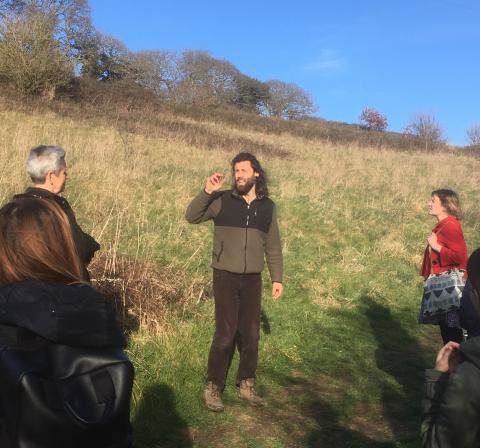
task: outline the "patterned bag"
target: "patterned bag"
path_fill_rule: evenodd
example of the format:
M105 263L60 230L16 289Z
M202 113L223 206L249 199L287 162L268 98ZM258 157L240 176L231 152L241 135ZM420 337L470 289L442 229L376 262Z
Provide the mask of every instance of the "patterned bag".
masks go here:
M465 285L464 274L463 270L454 269L438 274L433 274L428 277L425 282L422 303L422 314L419 318L428 320L434 317L445 315L447 312L459 309L463 290Z

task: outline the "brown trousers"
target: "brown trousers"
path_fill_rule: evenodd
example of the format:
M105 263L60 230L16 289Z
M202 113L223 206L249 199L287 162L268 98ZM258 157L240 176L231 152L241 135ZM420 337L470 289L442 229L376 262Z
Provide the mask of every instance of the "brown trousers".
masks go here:
M226 376L236 344L240 353L240 361L237 376L237 385L242 379L255 378L258 356L258 348L260 323L262 283L261 274L236 274L221 270L213 269L213 288L215 303L215 314L216 328L209 353L207 381L211 381L223 390L225 386Z

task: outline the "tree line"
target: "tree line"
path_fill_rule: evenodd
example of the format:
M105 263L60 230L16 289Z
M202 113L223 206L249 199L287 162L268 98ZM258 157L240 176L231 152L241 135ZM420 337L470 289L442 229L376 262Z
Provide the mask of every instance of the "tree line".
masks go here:
M428 113L418 113L413 115L403 130L404 134L416 136L424 145L425 150L434 149L446 144L442 128L434 114ZM388 125L388 121L386 116L377 110L371 107L364 108L359 116L359 120L363 129L382 132L386 131ZM473 147L480 146L480 124L473 124L466 129L466 136L469 146Z
M213 57L209 52L201 50L185 50L181 52L162 50L131 51L119 40L96 30L93 25L88 0L0 0L0 82L6 83L25 94L42 96L51 100L60 93L72 91L79 79L87 78L101 83L121 81L136 85L155 95L159 100L168 104L204 107L213 106L229 106L266 116L296 119L307 117L317 110L310 94L297 85L279 80L260 81L243 73L229 61ZM419 137L424 143L425 150L445 145L442 129L433 114L415 114L404 129L404 133ZM360 113L359 120L363 129L383 132L387 130L388 124L387 117L373 108L367 107ZM472 146L480 145L480 124L473 124L467 131L467 139Z
M96 30L92 23L88 0L0 0L0 80L12 85L22 93L53 98L60 92L69 90L80 77L87 77L101 82L130 81L157 95L161 100L172 104L205 106L226 105L268 116L281 117L287 119L298 119L312 114L316 108L311 96L298 85L278 80L260 81L243 73L229 61L215 58L205 50L186 50L180 53L165 50L131 51L119 40Z

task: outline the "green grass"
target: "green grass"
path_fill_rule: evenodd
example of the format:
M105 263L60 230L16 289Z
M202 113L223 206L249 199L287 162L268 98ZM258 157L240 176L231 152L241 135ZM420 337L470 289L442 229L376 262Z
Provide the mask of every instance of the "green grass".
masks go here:
M214 328L212 299L207 299L211 288L209 260L211 249L211 225L189 226L183 218L184 210L211 171L227 168L231 152L188 146L187 139L131 135L109 127L51 117L8 112L0 115L0 154L10 162L0 179L0 196L5 200L28 183L22 171L27 148L41 142L54 142L66 146L70 177L66 193L82 225L99 239L104 253L146 260L160 267L167 265L183 276L189 295L187 306L173 304L160 330L154 333L142 328L130 336L129 353L137 369L132 412L136 448L179 447L307 447L372 447L409 448L418 445L423 368L430 366L441 341L436 328L416 325L422 285L418 272L427 233L434 225L425 208L431 190L448 185L460 192L467 214L463 225L470 251L480 244L477 199L480 193L479 162L474 158L442 154L399 153L351 146L341 147L288 134L266 133L245 129L245 137L289 150L288 158L260 156L271 176L271 190L278 207L285 259L285 294L277 304L270 301L269 278L265 272L262 328L258 374L258 390L268 400L265 409L248 408L236 395L234 375L238 360L234 357L224 396L226 412L219 415L206 411L201 400L208 351ZM242 131L222 124L197 122L220 135L242 135Z

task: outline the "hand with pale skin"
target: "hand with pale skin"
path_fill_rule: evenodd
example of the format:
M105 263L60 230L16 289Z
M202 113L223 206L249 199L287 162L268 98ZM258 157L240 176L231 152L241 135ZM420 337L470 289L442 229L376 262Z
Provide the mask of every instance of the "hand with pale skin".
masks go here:
M277 301L281 296L283 292L283 284L279 282L273 282L272 285L272 297L274 301Z
M441 251L442 247L438 242L437 236L433 231L427 238L427 242L428 244L434 251L439 252Z
M221 173L216 172L211 175L207 179L205 187L205 191L207 194L211 194L216 191L220 190L223 186L225 182L225 176Z
M440 372L451 373L459 365L461 360L459 350L460 344L456 342L450 341L443 347L442 347L438 353L434 369Z

